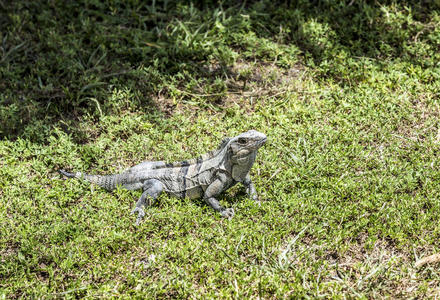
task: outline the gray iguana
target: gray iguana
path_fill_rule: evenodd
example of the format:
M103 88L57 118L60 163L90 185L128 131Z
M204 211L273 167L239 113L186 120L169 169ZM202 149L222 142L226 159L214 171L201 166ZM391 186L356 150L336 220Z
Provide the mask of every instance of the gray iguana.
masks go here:
M134 166L119 174L113 175L90 175L79 172L71 173L59 169L60 174L72 178L79 178L98 185L110 191L120 186L129 190L144 189L132 213L138 213L136 224L137 226L145 215L143 207L151 205L160 193L164 192L180 198L186 197L191 199L201 197L215 210L219 212L223 217L232 217L234 213L233 208L223 208L215 197L238 182L242 183L246 188L248 194L253 200L258 201L257 193L250 177L249 172L255 160L258 149L265 144L267 138L264 134L254 130L251 130L232 138L224 138L218 148L197 158L174 163L166 163L162 161L146 161Z

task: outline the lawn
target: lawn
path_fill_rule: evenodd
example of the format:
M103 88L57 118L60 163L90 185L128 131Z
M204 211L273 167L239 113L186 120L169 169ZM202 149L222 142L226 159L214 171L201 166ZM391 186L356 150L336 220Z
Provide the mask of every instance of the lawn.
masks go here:
M440 161L440 5L438 1L304 1L164 1L143 2L134 0L30 1L0 1L0 299L31 298L265 298L440 298L440 263L431 262L419 267L415 262L440 252ZM176 161L195 157L216 148L224 136L234 136L252 128L265 133L269 141L261 148L251 174L260 197L261 206L248 199L242 186L234 186L220 197L221 204L236 210L233 219L224 219L201 200L182 200L163 195L147 212L144 220L137 228L130 212L141 192L118 189L112 193L78 180L63 180L57 172L59 168L96 174L113 174L146 160Z

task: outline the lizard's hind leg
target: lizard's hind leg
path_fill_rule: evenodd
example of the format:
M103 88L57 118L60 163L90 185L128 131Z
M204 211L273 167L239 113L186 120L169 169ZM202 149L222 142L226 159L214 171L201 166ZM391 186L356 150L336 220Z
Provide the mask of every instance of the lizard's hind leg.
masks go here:
M143 206L147 207L151 206L163 190L163 186L161 182L155 179L145 181L143 188L144 191L141 196L137 202L135 207L131 213L133 214L137 212L138 214L135 226L139 225L145 214Z

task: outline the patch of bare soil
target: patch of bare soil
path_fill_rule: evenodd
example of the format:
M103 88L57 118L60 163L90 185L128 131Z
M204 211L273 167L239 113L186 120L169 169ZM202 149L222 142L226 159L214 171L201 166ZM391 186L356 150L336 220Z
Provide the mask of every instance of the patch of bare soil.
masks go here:
M178 101L174 100L167 92L161 92L153 98L157 108L167 116L169 116L177 112L188 111L195 113L200 109L209 110L215 113L229 107L238 106L250 113L253 111L257 103L261 104L266 98L272 98L283 97L286 93L300 89L300 85L296 82L305 75L305 70L302 65L298 64L288 69L284 69L272 64L260 63L253 63L245 61L239 61L232 67L228 68L222 67L217 64L209 64L203 71L205 78L215 78L217 75L224 79L226 85L225 90L218 92L206 92L208 85L212 84L209 80L205 81L201 80L199 84L191 90L182 87L177 89L179 96L173 95Z
M415 99L411 100L412 116L411 120L408 120L402 123L397 130L396 137L402 138L403 146L409 146L409 144L422 142L431 137L434 138L435 143L440 143L440 129L438 120L440 117L440 109L438 106L434 107L428 101L422 97L419 99Z
M3 263L7 260L10 256L17 255L18 248L16 245L8 244L10 245L5 245L7 246L3 249L0 249L0 262Z

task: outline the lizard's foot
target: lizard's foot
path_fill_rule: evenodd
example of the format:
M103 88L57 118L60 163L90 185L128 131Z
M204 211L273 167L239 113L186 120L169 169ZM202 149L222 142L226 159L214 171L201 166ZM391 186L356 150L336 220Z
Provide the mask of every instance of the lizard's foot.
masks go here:
M135 214L137 212L138 214L135 225L138 226L142 220L145 215L145 213L143 209L144 208L139 207L136 207L132 210L131 214Z
M220 212L222 217L227 218L232 218L234 215L234 210L231 208L227 208L225 209Z
M258 195L256 194L252 194L254 195L250 195L250 199L256 203L260 208L261 206L261 200L260 202Z

